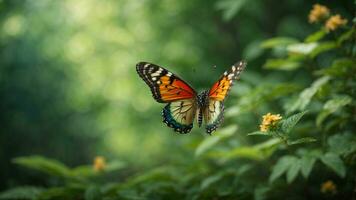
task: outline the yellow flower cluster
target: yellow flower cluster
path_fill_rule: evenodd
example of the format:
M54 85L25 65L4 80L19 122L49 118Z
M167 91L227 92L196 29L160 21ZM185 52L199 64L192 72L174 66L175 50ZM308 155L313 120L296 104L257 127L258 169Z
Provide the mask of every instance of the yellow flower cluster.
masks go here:
M260 130L261 132L265 132L269 130L268 129L272 126L274 126L277 122L281 120L283 118L279 115L281 114L278 114L274 115L276 114L267 113L266 115L262 116L263 120L261 125L260 126Z
M325 6L319 4L315 4L309 14L309 23L313 23L320 22L326 19L330 16L330 12L328 8ZM347 24L347 20L342 18L339 14L338 14L330 17L325 23L325 27L327 31L333 31L339 28L339 27Z
M320 21L328 17L330 12L328 8L325 6L319 4L315 4L314 6L313 4L313 9L310 11L309 16L309 22L311 23L315 23Z
M337 28L346 24L347 22L347 20L342 18L339 14L335 15L331 17L326 21L325 26L328 31L333 31L337 29Z
M329 180L325 182L321 185L321 187L320 191L323 193L330 193L335 194L337 192L336 187L336 185L330 180Z
M94 158L93 167L95 171L102 171L104 170L106 166L106 162L104 157L100 156L98 156Z

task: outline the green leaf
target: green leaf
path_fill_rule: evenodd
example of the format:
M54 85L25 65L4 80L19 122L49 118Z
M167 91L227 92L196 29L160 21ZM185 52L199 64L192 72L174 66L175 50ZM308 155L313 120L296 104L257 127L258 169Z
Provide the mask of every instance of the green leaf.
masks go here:
M261 47L264 48L273 48L279 46L286 46L291 44L298 43L298 40L294 38L282 37L276 37L274 38L268 39L261 43Z
M40 193L44 191L44 188L37 187L31 186L20 186L22 187L17 187L4 191L0 193L0 199L36 199Z
M69 168L62 163L56 160L51 159L42 157L40 156L29 156L27 157L20 157L13 159L13 162L19 165L25 166L25 167L41 171L42 172L52 175L62 177L70 177L71 175Z
M321 157L321 161L326 165L329 167L336 173L341 177L345 177L346 173L346 169L344 164L343 162L338 155L332 152L329 152L327 153Z
M296 140L290 141L288 141L288 145L293 145L305 143L309 143L317 141L315 138L309 137L304 137L306 138L301 138Z
M332 99L328 101L324 104L323 110L317 117L316 122L317 126L321 126L322 122L331 114L337 111L341 108L345 106L350 104L352 102L352 98L348 96L344 95L345 96L339 96Z
M356 151L356 137L353 135L349 133L345 133L343 134L337 134L332 136L328 138L328 144L330 148L330 152L331 151L339 155L347 156L348 155Z
M264 65L263 67L267 69L273 69L289 71L294 70L300 67L300 62L295 61L286 59L268 59Z
M311 57L313 58L319 55L320 54L330 50L334 49L338 47L337 43L332 41L327 42L319 43L319 44L310 54Z
M248 132L247 136L259 135L268 136L269 135L268 132L256 131L255 132L249 133Z
M308 155L304 155L301 159L300 161L301 163L301 170L302 174L305 178L309 178L308 177L316 161L316 157L315 157L311 155L307 154Z
M100 188L96 186L89 186L85 191L84 195L84 199L87 200L98 200L102 199L101 196Z
M352 102L352 98L348 96L344 95L346 96L339 96L330 100L325 103L324 108L325 110L329 110L330 112L334 112L338 110L338 109L351 103Z
M213 184L217 182L224 176L225 172L221 172L216 174L215 174L206 178L202 181L200 186L200 190L204 190Z
M305 110L305 109L310 102L312 98L320 88L330 80L330 77L328 76L324 76L314 81L314 82L310 87L305 89L300 93L299 97L287 111L289 113L293 112L297 110Z
M299 159L298 159L296 160L295 160L294 164L288 169L287 174L287 182L290 183L294 181L297 176L299 171L301 167L301 164Z
M229 151L224 153L224 154L219 156L221 162L226 162L226 161L238 158L246 158L254 160L259 160L263 159L262 155L263 155L261 151L260 150L253 147L245 146L241 147L236 147Z
M235 16L235 14L236 16L246 3L248 1L244 0L221 0L217 2L216 7L218 9L223 11L223 19L224 21L228 21L232 19Z
M76 199L73 197L76 197L84 192L83 191L81 188L69 187L52 187L44 191L40 194L39 195L38 199Z
M349 76L353 73L352 68L353 70L353 66L356 66L356 60L355 60L348 58L340 58L342 59L338 59L334 60L331 66L332 67L329 67L319 71L321 74L328 75L335 77L345 77Z
M232 136L236 131L237 130L237 126L235 125L231 125L233 126L230 126L220 130L220 131L213 135L208 137L202 141L196 149L195 154L195 156L199 156L201 155L210 149L214 146L220 141L225 138Z
M269 181L272 182L278 178L286 172L286 171L299 159L293 156L285 156L281 158L280 158L277 163L278 164L274 165L273 170L269 178Z
M286 119L283 120L279 123L281 123L281 127L283 131L283 132L287 133L287 134L291 132L291 131L294 127L299 121L307 112L308 111L305 111L298 113L291 116Z
M300 43L288 45L287 50L289 53L298 54L307 55L311 53L318 45L318 44L314 42L315 43Z
M337 44L340 44L350 39L353 39L354 37L355 30L353 27L352 29L344 33L340 36L339 37L337 42L339 43Z
M321 30L314 33L308 36L305 40L305 42L309 43L312 42L316 42L323 38L326 34L327 36L327 31L325 29L321 29Z
M257 187L254 191L254 200L263 200L267 199L267 197L266 193L270 190L270 188L266 186L261 186Z

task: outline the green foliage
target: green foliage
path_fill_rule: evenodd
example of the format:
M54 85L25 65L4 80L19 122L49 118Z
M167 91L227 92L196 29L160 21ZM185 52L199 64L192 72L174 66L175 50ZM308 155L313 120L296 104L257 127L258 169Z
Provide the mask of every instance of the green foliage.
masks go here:
M29 186L21 186L23 187L18 187L10 189L5 192L1 193L0 198L1 199L13 199L17 200L22 199L28 199L32 200L33 199L37 199L40 194L44 191L44 188Z
M5 1L0 1L0 85L1 113L0 156L2 163L0 174L0 199L84 199L88 200L145 199L256 199L348 199L354 195L356 156L355 116L356 80L356 21L349 12L354 3L347 1L335 2L329 7L332 15L339 14L349 22L335 31L327 31L322 23L308 24L306 12L313 6L308 1L248 1L244 0L192 1L96 1ZM225 120L221 127L210 136L197 127L187 135L174 134L160 122L159 106L151 97L148 89L135 74L134 65L140 61L149 61L169 68L197 89L208 88L239 56L248 61L247 67L225 101ZM259 129L262 116L268 113L280 114L282 118L267 124L267 129ZM96 155L104 155L108 163L91 163ZM325 192L322 187L327 180L333 183L336 189ZM292 12L296 7L301 12Z

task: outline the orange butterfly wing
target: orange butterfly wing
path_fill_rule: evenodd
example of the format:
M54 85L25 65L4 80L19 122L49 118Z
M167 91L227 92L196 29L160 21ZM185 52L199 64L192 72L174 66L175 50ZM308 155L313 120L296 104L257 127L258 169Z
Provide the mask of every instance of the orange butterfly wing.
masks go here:
M240 61L232 66L230 70L225 72L221 78L212 86L209 92L209 95L210 99L217 101L224 101L227 95L233 84L233 81L239 79L239 77L241 73L244 69L246 65L246 62L242 61Z
M181 79L166 69L162 67L149 63L145 62L141 62L136 65L137 72L150 88L152 93L155 100L161 103L166 103L184 99L190 99L195 97L196 93L194 89Z

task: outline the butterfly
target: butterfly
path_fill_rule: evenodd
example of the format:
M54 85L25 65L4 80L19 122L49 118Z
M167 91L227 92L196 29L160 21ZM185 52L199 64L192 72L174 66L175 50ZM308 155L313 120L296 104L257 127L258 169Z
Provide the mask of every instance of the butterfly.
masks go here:
M246 62L240 61L232 66L228 71L225 71L218 81L214 83L210 90L206 90L198 94L192 87L176 75L164 68L154 64L146 62L139 62L136 66L136 70L138 74L150 88L154 99L160 103L167 103L162 112L163 122L168 126L174 129L174 131L181 133L189 133L193 127L193 122L195 118L200 128L204 119L206 132L210 134L218 128L223 121L224 101L227 96L229 91L233 85L233 81L239 79L239 76L246 66Z

